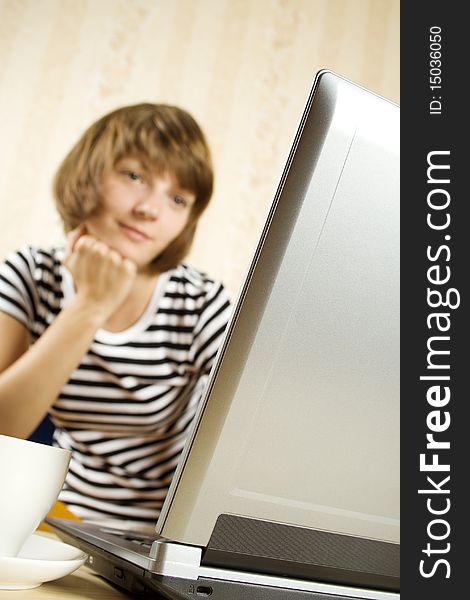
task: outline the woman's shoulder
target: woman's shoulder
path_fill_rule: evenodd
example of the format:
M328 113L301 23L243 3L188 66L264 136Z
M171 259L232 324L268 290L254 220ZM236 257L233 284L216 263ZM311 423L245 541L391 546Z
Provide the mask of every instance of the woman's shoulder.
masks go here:
M173 286L182 289L189 295L198 295L210 293L214 288L224 288L223 283L211 277L206 273L182 261L176 268L169 272L169 286Z
M57 247L45 248L33 245L26 245L14 251L8 253L3 262L12 266L18 267L21 271L26 270L34 271L43 269L50 271L60 270L63 258L64 252L63 248Z
M26 245L6 255L2 265L2 270L12 271L18 276L35 281L50 280L59 281L61 278L61 267L64 254L63 248L58 247L46 248L30 245Z
M7 255L7 259L10 257L17 256L22 257L29 261L33 261L36 265L45 264L51 265L56 264L60 265L64 254L64 249L61 247L52 247L46 248L41 246L28 244L18 248Z
M50 322L50 315L54 315L58 312L63 295L62 290L61 253L59 248L46 249L29 245L8 254L4 261L0 263L0 295L2 300L0 309L18 319L28 328L35 328L34 323L40 323L42 328L45 322Z
M222 282L210 276L206 273L184 262L179 264L176 268L168 272L168 280L166 284L165 294L165 298L187 308L200 316L205 310L218 310L221 314L229 311L230 303L230 299L227 291Z

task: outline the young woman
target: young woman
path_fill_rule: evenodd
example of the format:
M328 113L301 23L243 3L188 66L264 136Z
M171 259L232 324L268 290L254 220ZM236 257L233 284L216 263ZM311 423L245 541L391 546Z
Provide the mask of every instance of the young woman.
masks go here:
M198 403L207 374L212 366L231 309L224 286L182 262L190 247L198 220L211 198L213 179L210 154L202 131L189 113L168 105L142 104L118 109L93 124L66 157L55 178L54 190L57 207L69 237L67 249L29 247L10 255L0 267L0 432L9 435L27 438L48 411L55 425L54 444L72 450L70 469L60 499L79 517L97 520L125 520L135 524L154 524L161 508Z

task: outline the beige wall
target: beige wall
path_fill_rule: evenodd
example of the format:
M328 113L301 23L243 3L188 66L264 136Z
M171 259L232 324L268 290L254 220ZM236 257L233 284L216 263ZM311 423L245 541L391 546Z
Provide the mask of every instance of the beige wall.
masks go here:
M63 235L51 202L50 183L57 164L85 127L104 113L119 106L142 101L166 102L179 105L191 112L205 129L213 151L217 179L214 199L201 224L191 256L192 263L223 279L234 296L244 275L278 181L313 76L320 68L329 68L398 103L399 99L399 0L0 0L0 257L26 243L44 244L61 243Z

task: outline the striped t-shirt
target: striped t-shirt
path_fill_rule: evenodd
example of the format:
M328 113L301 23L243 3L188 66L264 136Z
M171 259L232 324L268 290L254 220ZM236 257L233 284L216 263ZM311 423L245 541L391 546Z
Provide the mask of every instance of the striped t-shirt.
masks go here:
M79 517L98 520L123 519L144 524L155 523L173 475L209 371L212 365L230 314L230 304L224 287L183 262L174 269L160 275L151 299L142 317L126 331L117 332L98 330L88 351L51 407L50 413L55 426L54 443L72 451L72 459L64 487L59 498ZM10 255L0 267L0 309L25 325L34 343L52 322L61 309L74 295L73 279L62 263L63 249L44 250L28 247Z

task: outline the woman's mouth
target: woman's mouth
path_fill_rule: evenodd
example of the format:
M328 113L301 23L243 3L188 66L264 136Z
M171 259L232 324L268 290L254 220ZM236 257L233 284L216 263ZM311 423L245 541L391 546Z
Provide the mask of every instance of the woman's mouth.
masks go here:
M120 227L123 231L131 240L139 242L147 241L151 239L149 235L137 228L127 225L123 223L119 223Z

